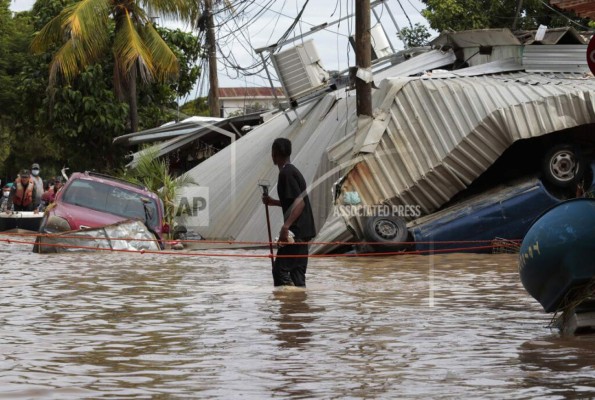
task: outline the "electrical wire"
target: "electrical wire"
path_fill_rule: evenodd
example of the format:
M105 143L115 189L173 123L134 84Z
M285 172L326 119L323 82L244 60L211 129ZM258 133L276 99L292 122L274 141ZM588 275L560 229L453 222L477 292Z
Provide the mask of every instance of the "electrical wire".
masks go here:
M561 16L565 18L570 22L586 30L590 30L591 28L585 26L575 21L571 18L547 4L544 0L539 1L547 8L553 11Z
M398 3L403 12L409 23L411 29L413 30L413 25L411 20L402 4L400 0L397 0Z

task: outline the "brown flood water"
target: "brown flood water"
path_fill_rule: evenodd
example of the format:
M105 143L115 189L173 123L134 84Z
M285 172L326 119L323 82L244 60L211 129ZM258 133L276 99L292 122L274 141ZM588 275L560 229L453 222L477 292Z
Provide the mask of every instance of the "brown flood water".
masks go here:
M550 318L524 290L518 279L516 255L448 255L371 258L312 259L308 272L308 287L305 291L272 289L269 259L222 257L209 258L130 254L90 254L40 255L29 253L29 246L0 243L0 399L54 399L109 398L125 399L226 398L439 398L550 399L595 397L595 336L563 337L547 327Z

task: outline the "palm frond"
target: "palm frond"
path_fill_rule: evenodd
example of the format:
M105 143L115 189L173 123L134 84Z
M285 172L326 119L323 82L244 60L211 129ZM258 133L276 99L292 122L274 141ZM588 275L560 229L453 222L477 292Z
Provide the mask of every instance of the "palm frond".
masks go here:
M88 53L87 58L97 59L99 55L106 48L109 39L108 26L110 8L110 0L81 0L65 9L62 24L62 30L69 33L71 38L85 43L85 51Z
M60 14L53 18L38 32L37 32L30 45L31 51L37 54L45 51L54 44L61 43L64 36L62 29L63 14Z
M46 51L53 44L62 45L54 57L50 66L50 85L55 84L58 74L62 74L66 81L71 81L81 70L98 59L108 45L108 30L109 0L82 0L72 5L67 7L56 17L43 27L33 40L31 46L32 51L37 52Z
M142 36L152 56L153 63L156 70L157 77L160 81L164 81L168 79L177 77L179 70L179 64L176 56L171 49L159 34L152 24L149 23L142 28Z
M169 174L169 169L166 161L158 158L158 150L154 147L149 147L140 153L137 160L137 166L131 172L127 178L142 184L151 190L157 193L164 205L165 217L166 223L173 227L175 212L175 206L177 202L181 188L197 184L195 180L186 173L176 178Z
M60 72L67 82L72 81L88 62L85 52L83 49L84 46L73 39L69 39L58 51L54 56L50 65L50 86L54 86Z
M132 68L138 65L141 79L146 83L152 80L155 74L155 70L150 52L141 37L128 10L125 10L121 24L116 34L114 44L114 52L116 57L120 59L120 68L124 76L128 75Z
M200 0L189 1L187 0L142 0L143 5L149 14L149 15L161 17L167 20L173 19L191 23L197 20L200 15L200 10L199 6L201 2Z

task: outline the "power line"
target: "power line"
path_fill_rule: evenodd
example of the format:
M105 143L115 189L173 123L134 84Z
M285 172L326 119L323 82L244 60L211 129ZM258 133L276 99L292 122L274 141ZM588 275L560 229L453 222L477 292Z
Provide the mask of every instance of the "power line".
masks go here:
M541 1L541 3L549 9L553 11L561 16L565 18L570 22L578 26L587 30L591 29L575 21L571 18L559 11L552 7L548 4L542 0Z

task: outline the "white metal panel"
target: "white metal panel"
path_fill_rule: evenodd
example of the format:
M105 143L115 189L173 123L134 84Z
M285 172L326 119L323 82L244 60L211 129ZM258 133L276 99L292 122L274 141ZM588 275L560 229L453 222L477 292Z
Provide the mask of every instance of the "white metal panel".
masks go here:
M355 130L355 95L337 99L334 93L297 109L300 118L290 125L282 115L275 117L266 123L258 126L249 134L214 155L188 172L199 185L209 187L209 226L194 229L207 238L216 239L232 239L244 241L267 241L265 210L257 184L260 179L265 179L272 183L271 192L273 197L277 197L276 185L278 172L271 159L271 146L274 138L285 137L292 141L293 153L291 159L303 174L309 187L309 193L318 229L322 226L327 217L329 206L332 202L331 187L340 175L342 169L329 160L326 151L327 147ZM282 214L280 208L274 206L271 210L271 225L275 236L282 224Z
M522 59L522 63L527 72L589 72L586 55L587 45L532 45L525 46Z
M452 51L447 51L443 52L438 50L434 50L418 55L385 70L375 73L374 77L374 81L377 87L382 80L391 77L403 77L416 75L452 64L456 61L456 57Z

